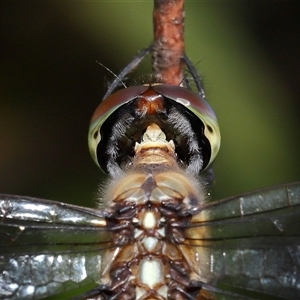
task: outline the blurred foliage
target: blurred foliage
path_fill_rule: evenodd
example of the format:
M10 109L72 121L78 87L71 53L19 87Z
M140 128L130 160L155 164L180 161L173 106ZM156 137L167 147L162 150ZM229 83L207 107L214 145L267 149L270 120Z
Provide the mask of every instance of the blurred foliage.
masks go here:
M87 148L87 132L90 117L100 101L111 75L97 64L98 60L116 73L126 65L139 50L149 45L152 39L152 1L138 2L114 1L82 2L60 1L51 2L7 1L1 3L1 24L0 155L0 191L5 193L24 194L93 207L96 197L98 184L102 179L101 174L90 158ZM299 51L300 41L299 6L292 2L218 2L186 1L186 52L202 74L209 101L218 115L222 136L221 150L215 164L216 182L212 197L219 198L259 188L300 179L299 156L299 78ZM136 71L132 77L138 78L143 74L151 72L149 62Z

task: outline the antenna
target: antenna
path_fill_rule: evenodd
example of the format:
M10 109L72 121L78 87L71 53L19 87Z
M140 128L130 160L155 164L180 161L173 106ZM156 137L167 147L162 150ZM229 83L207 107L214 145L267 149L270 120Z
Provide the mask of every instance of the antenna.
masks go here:
M97 63L104 68L109 72L117 79L118 79L121 84L122 84L124 88L128 88L127 87L125 84L118 75L117 75L110 69L103 64L98 61L95 62Z
M108 97L116 88L119 84L120 82L122 83L124 87L126 87L122 81L124 77L140 64L140 63L152 50L152 43L151 45L140 52L119 74L119 75L114 74L111 70L107 69L106 67L101 64L104 67L115 76L115 78L113 82L110 85L106 93L103 98L104 99Z

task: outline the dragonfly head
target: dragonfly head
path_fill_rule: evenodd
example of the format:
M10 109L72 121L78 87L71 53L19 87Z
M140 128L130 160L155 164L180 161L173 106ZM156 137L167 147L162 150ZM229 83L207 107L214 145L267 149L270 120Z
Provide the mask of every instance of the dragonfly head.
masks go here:
M156 124L162 131L166 138L166 142L172 141L175 146L175 154L179 166L194 174L198 173L208 168L215 158L219 150L220 144L220 133L218 123L215 115L208 103L195 93L183 87L163 84L152 84L150 85L133 86L117 91L102 101L96 110L91 121L88 138L90 152L95 162L106 173L113 174L117 168L123 168L129 166L136 154L136 144L141 143L149 125Z

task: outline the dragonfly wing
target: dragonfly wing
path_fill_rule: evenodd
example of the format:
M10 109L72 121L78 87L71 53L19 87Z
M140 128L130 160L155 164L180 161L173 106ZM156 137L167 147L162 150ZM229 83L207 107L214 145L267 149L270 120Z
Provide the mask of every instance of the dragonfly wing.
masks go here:
M195 271L200 275L201 281L208 284L207 288L215 291L217 299L236 299L234 295L239 295L248 299L300 299L300 182L282 186L211 203L192 219L192 225L187 231L187 242L194 250L186 250L187 256L192 259L197 267Z
M6 195L0 195L0 299L38 299L72 289L99 280L101 272L103 257L107 248L112 246L109 230L106 225L104 212L47 200L25 197Z

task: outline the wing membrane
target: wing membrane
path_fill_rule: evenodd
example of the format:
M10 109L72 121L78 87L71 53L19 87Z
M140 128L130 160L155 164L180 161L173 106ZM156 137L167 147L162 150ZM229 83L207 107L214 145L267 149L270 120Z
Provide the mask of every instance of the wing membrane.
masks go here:
M250 299L285 299L300 299L300 182L274 188L268 189L208 204L192 221L192 227L187 230L188 244L193 246L193 252L185 250L199 268L195 271L200 274L201 280L216 288L224 290L224 297L228 299L227 292L232 292ZM221 295L216 298L223 299Z
M0 201L0 299L37 299L58 293L99 280L104 256L106 249L113 246L105 220L105 212L90 209L52 201L27 197L1 195Z

